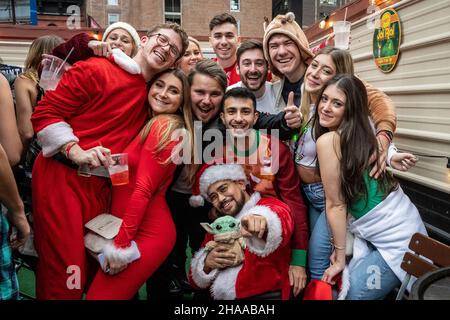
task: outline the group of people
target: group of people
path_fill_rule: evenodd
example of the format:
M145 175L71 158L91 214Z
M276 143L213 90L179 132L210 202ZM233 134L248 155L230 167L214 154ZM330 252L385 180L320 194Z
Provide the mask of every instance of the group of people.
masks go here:
M349 52L332 47L332 39L312 53L306 37L292 13L277 16L265 27L263 40L240 40L236 20L228 12L214 17L210 20L210 43L216 55L213 60L203 58L200 43L174 22L155 25L141 39L133 27L123 22L114 23L106 29L101 42L82 33L65 42L54 36L36 39L31 48L24 73L15 82L16 117L11 92L2 82L1 114L0 143L2 186L0 199L18 233L11 243L13 249L24 244L30 230L11 169L20 161L28 168L31 179L34 244L37 253L36 292L38 299L97 299L132 299L146 282L149 299L182 298L183 290L192 290L195 297L221 299L335 299L338 291L340 299L382 299L398 285L406 273L399 267L412 233L426 232L418 211L385 167L406 171L416 163L413 154L398 152L392 142L396 125L395 109L390 97L354 76L353 61ZM104 261L100 264L85 249L86 223L105 212L123 219L118 234L102 246ZM229 215L239 220L240 229L231 237L244 239L242 259L228 245L208 246L213 237L200 224ZM115 153L127 153L129 160L129 184L114 187L108 178L97 176L79 176L79 166L108 167ZM67 60L66 70L55 91L44 92L39 86L39 65L48 53ZM7 220L2 217L2 270L1 277L9 277L10 295L1 298L17 298L18 290L7 235ZM381 286L376 288L367 285L369 265L378 267ZM186 277L187 245L193 254Z

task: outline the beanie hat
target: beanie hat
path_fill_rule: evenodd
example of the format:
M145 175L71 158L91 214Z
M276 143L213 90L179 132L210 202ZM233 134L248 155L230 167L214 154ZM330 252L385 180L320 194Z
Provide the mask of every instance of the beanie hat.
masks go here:
M284 76L273 66L270 57L269 52L269 48L268 44L271 37L275 34L281 34L285 35L294 41L298 48L305 63L309 65L312 60L314 56L309 47L309 43L307 38L300 26L296 23L294 13L290 12L285 15L277 15L265 28L265 32L263 42L264 55L266 59L269 63L269 67L274 74L280 77Z
M226 180L239 181L243 181L247 183L246 175L241 165L237 164L204 164L197 173L193 188L193 195L190 197L189 202L192 207L199 207L204 205L204 199L208 199L207 192L209 186L219 181Z
M109 34L111 32L116 29L122 29L128 32L130 35L135 45L135 49L134 52L136 52L140 44L140 39L139 35L134 27L133 28L130 24L123 22L116 22L112 24L105 30L105 31L102 38L102 41L105 41Z

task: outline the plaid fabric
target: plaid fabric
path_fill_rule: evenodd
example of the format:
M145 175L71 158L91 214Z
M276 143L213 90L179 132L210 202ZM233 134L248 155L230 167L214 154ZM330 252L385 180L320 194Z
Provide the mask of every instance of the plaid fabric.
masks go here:
M8 239L9 223L4 215L0 210L0 300L15 300L19 299L19 292L17 276L15 271L11 248L10 248Z

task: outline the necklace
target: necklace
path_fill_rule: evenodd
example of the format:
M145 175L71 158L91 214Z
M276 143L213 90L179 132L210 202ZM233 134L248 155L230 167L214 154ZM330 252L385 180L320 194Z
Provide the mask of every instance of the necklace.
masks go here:
M310 130L309 125L311 119L301 128L300 132L301 136L300 139L299 139L295 141L294 150L294 160L296 164L300 164L300 162L303 158L304 157L303 148L304 145L307 132Z
M248 157L256 151L259 145L260 141L260 132L257 130L255 130L256 134L256 143L255 143L247 150L241 151L237 150L237 147L235 143L233 141L233 151L236 156L241 157Z

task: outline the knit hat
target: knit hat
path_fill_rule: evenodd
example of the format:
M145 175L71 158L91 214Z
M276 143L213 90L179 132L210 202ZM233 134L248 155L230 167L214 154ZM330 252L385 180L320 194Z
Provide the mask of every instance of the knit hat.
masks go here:
M265 58L269 62L269 66L272 72L279 77L283 76L273 65L270 58L269 53L269 48L268 43L271 37L275 34L282 34L287 36L295 42L301 54L302 58L308 66L312 60L314 56L309 47L309 43L307 38L300 26L296 23L294 13L289 12L285 15L277 15L265 28L265 32L263 42L263 46Z
M102 38L102 41L105 41L109 34L111 32L116 29L122 29L126 31L130 34L135 45L135 53L139 47L140 43L140 39L139 35L134 27L133 28L130 24L123 22L117 22L112 24L111 24L105 31Z
M219 181L226 180L239 181L243 181L247 184L247 179L244 171L241 165L237 164L204 164L199 170L196 175L195 182L193 188L193 195L190 197L189 202L192 207L199 207L204 205L204 199L208 199L207 192L209 186Z

